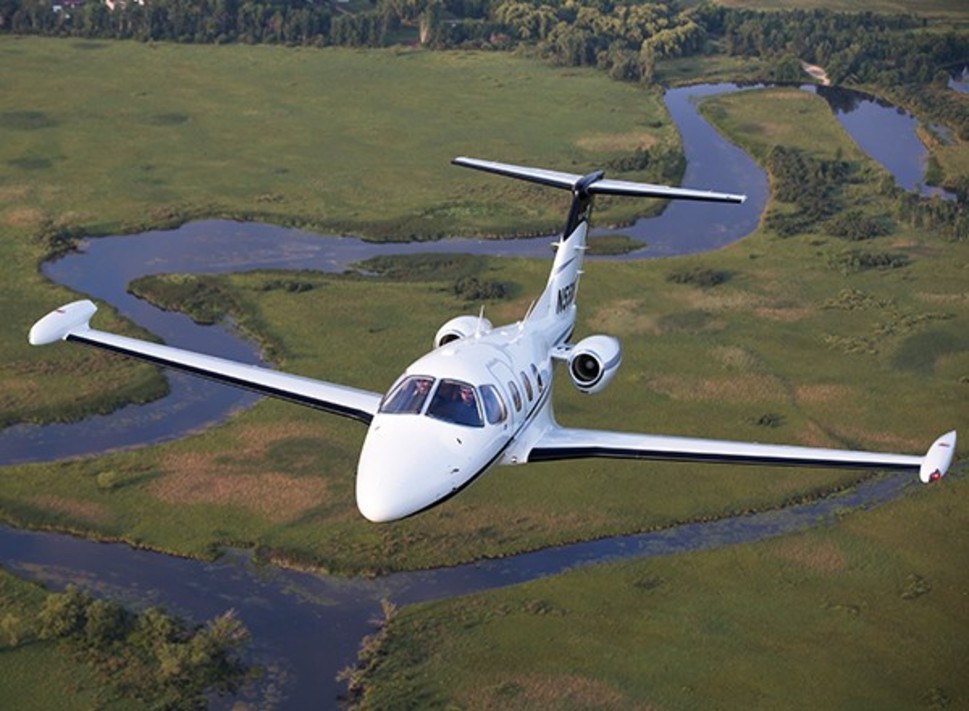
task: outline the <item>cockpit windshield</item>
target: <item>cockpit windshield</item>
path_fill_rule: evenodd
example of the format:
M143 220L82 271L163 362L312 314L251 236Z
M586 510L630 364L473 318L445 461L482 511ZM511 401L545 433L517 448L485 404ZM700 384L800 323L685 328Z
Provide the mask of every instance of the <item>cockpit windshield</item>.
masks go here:
M423 407L425 401L432 388L435 379L425 376L411 376L401 381L389 394L384 400L380 408L380 413L401 414L419 414Z
M460 425L476 427L483 427L483 422L478 405L474 387L467 383L459 381L442 379L426 412L430 416L448 422Z

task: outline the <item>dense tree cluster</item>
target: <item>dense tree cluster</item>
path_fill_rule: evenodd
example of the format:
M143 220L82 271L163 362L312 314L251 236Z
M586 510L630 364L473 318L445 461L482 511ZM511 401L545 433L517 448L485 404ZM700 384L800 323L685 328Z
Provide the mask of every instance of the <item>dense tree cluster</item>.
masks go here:
M452 286L451 292L456 296L467 301L495 300L504 298L508 292L508 288L504 283L494 280L480 280L474 276L459 278Z
M55 11L51 0L0 0L0 30L23 34L68 35L95 38L154 40L205 43L246 42L250 43L275 42L294 44L323 43L329 35L331 14L330 5L299 0L152 0L143 4L136 2L117 3L112 11L103 2L92 0L76 6Z
M793 203L797 206L794 212L771 211L764 223L784 237L807 231L818 222L832 216L841 207L840 186L853 178L853 167L849 162L839 159L827 160L817 159L798 149L784 146L775 146L767 156L766 167L771 177L774 197L781 202Z
M231 293L210 277L187 274L172 274L170 275L150 275L133 280L128 286L129 293L146 300L167 311L181 311L187 313L197 324L210 325L218 323L239 309L235 299Z
M867 215L860 210L855 209L844 211L834 216L825 223L824 227L827 234L851 241L859 241L866 240L891 233L893 226L892 220L886 215L879 215L875 216Z
M945 200L935 197L929 199L921 198L917 193L905 193L897 200L897 219L902 223L921 229L932 229L948 239L961 241L969 238L969 208L964 197L961 201Z
M92 599L90 595L70 585L64 593L53 593L48 596L38 617L40 638L62 640L79 658L93 666L100 677L124 696L151 703L154 708L193 709L205 706L205 694L211 691L232 692L247 670L238 655L248 638L248 632L230 610L203 626L189 627L179 619L168 615L156 607L136 615L113 602Z
M675 181L681 178L686 166L682 152L668 145L661 145L650 148L638 147L631 152L606 161L603 167L611 173L641 172L653 167L655 173L662 179L670 181Z
M880 86L955 129L960 138L969 139L969 98L955 96L945 90L947 66L961 66L969 56L969 36L964 32L925 31L923 20L909 14L839 13L828 10L797 10L770 12L706 5L697 10L697 19L711 36L717 37L728 54L763 58L776 67L786 57L785 79L775 71L774 79L785 80L792 68L791 57L822 66L834 84L859 83Z

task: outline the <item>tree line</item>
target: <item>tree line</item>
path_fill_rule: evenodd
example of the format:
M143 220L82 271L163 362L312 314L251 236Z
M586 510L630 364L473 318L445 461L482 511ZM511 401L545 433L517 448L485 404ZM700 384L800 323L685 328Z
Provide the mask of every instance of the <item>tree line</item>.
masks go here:
M193 709L205 707L207 693L233 693L249 671L239 656L248 639L248 632L231 610L204 625L190 626L180 619L167 614L161 608L152 608L136 614L113 602L97 599L71 585L63 592L48 594L37 617L37 636L42 639L59 641L77 658L91 666L101 681L115 690L120 696L135 699L160 709Z
M969 35L956 32L923 31L926 22L911 14L840 13L829 10L760 11L709 4L684 8L675 0L656 2L601 0L371 0L371 9L355 12L334 10L330 3L316 0L160 0L120 3L112 11L99 0L54 12L51 0L0 0L0 32L206 43L240 42L293 44L383 46L404 26L416 28L421 45L441 49L468 47L511 49L525 44L557 64L599 66L617 79L652 82L656 61L714 51L761 58L776 68L776 78L799 79L799 58L823 66L835 83L855 82L891 86L943 82L944 67L969 58Z
M249 43L328 44L331 27L331 10L329 4L292 0L152 0L143 4L136 2L118 3L113 11L99 0L90 0L79 6L54 11L51 0L0 0L0 31L21 34L33 34L108 39L124 39L202 43L244 42Z
M707 32L674 3L615 4L606 0L551 0L542 4L512 0L373 0L373 9L361 12L335 12L329 3L306 0L152 0L143 5L136 2L119 3L113 10L96 0L55 12L51 0L0 0L0 31L12 33L202 43L225 43L229 42L375 46L383 46L390 35L404 26L416 27L420 44L440 49L470 46L509 49L524 43L537 43L541 53L560 64L577 65L620 66L617 77L638 80L656 59L686 55L701 50Z
M897 100L951 127L962 140L969 140L969 98L947 90L948 67L962 67L969 59L969 34L964 32L927 30L925 21L910 14L839 13L828 10L796 10L769 12L704 5L697 10L697 19L711 36L717 37L724 50L730 55L755 57L774 63L797 58L823 67L834 84L863 84L875 86Z

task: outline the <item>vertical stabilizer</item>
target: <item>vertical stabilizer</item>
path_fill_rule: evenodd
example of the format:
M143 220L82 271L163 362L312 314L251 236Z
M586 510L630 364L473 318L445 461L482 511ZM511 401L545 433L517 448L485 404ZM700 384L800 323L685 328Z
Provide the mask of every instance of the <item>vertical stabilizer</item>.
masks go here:
M555 245L556 253L545 290L539 298L529 316L529 320L548 320L562 323L561 333L570 333L575 321L577 291L587 244L588 229L593 203L593 196L588 190L589 186L602 178L602 171L596 171L577 180L572 187L573 199L562 237Z
M529 323L540 321L554 328L554 342L559 343L568 338L574 325L576 308L575 303L585 249L594 194L731 203L741 203L746 197L741 195L680 188L658 185L605 179L601 170L583 176L574 174L465 157L453 159L454 164L508 177L572 191L573 199L562 237L556 245L557 252L546 288L525 319Z

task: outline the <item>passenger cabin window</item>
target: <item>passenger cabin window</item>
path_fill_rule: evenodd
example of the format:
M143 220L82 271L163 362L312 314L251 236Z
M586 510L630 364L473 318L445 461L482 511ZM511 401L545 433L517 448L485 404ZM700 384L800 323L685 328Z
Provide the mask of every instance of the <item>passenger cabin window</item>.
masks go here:
M464 382L445 379L441 381L431 401L427 414L432 417L458 425L477 427L484 427L473 386Z
M507 410L505 404L498 391L495 387L489 384L485 384L480 387L481 398L487 421L491 424L498 424L504 421L507 416Z
M430 391L434 382L433 378L421 376L411 376L401 381L389 394L384 400L380 408L380 413L399 414L419 414Z
M519 391L517 387L513 381L509 381L508 386L511 393L512 398L514 406L516 411L520 411L522 408L522 399Z
M544 392L544 382L541 374L535 364L531 364L531 370L533 375L536 381L538 386L539 392Z
M534 399L533 389L530 380L523 370L520 374L528 400L530 401Z

